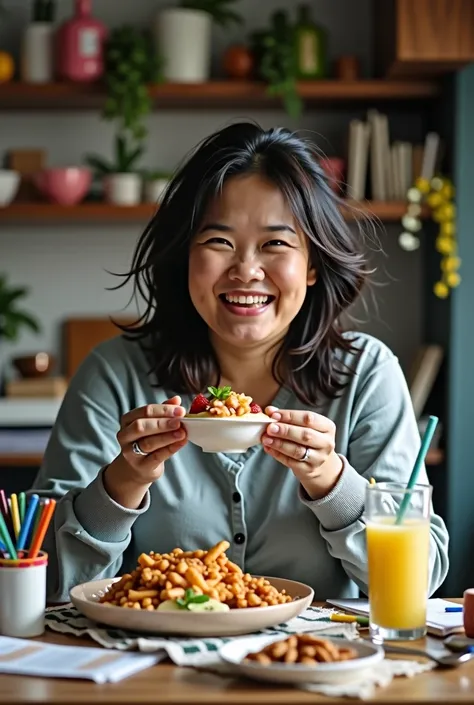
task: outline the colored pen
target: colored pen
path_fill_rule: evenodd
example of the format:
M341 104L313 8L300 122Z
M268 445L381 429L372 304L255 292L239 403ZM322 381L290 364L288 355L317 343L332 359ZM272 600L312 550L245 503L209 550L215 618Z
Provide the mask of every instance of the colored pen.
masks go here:
M456 606L452 607L447 607L445 608L445 612L450 613L458 613L463 611L463 607L461 606L458 607Z
M329 619L334 622L347 623L356 623L362 626L369 626L369 618L365 616L352 615L339 613L330 613Z

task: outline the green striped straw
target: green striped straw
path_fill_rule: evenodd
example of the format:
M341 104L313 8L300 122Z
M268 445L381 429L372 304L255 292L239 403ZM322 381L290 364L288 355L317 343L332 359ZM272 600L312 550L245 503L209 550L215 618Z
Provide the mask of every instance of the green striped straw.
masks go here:
M415 485L416 485L419 474L423 465L433 437L438 421L438 417L434 416L430 416L428 422L425 432L422 439L421 446L406 488L408 490L412 490ZM404 496L397 515L395 524L400 525L402 522L410 501L410 495L407 491Z

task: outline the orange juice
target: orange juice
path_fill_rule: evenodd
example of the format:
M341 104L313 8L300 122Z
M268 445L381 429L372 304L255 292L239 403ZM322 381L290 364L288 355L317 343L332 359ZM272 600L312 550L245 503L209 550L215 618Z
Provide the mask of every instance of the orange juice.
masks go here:
M367 523L366 533L368 554L370 621L380 627L395 630L404 630L417 629L425 626L428 591L430 527L429 519L404 519L402 524L396 525L394 516L373 517Z

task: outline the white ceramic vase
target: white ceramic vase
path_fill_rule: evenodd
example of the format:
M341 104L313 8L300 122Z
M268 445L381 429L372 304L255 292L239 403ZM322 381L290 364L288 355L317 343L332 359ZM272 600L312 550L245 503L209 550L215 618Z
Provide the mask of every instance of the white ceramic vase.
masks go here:
M207 81L210 77L211 55L211 37L212 19L210 14L204 11L181 8L174 8L160 11L156 18L154 35L155 39L155 49L164 62L163 70L165 81L181 83L198 83Z
M28 24L25 30L22 38L21 61L21 76L23 81L27 83L38 84L50 83L53 79L54 28L52 23L42 22Z
M145 182L144 193L144 201L147 203L156 203L160 201L165 190L169 183L169 179L165 178L159 178L151 180Z
M104 181L106 201L112 204L122 206L131 206L139 204L141 200L142 180L140 174L130 173L118 173L106 176Z

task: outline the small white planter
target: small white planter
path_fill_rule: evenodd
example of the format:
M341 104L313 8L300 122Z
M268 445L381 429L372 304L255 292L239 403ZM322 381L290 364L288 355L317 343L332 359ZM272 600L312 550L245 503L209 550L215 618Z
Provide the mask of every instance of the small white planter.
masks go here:
M165 178L160 178L151 180L145 182L144 193L144 201L147 203L156 203L160 201L163 195L163 194L169 183L169 179Z
M131 206L139 204L141 200L142 180L140 175L132 173L120 173L110 175L105 177L104 182L106 200L110 203L122 206Z
M161 10L157 16L155 24L155 49L164 62L163 72L166 81L186 83L199 83L209 80L211 61L211 38L212 18L210 14L203 11L180 8Z
M20 183L20 173L12 170L6 170L0 169L0 207L4 207L10 204L16 196Z

